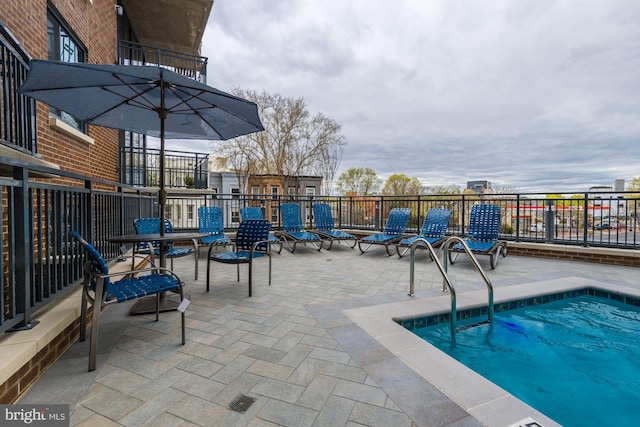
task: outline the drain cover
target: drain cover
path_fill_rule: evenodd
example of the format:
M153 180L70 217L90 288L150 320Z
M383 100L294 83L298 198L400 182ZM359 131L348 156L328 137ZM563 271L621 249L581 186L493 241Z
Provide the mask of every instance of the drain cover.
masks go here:
M257 399L240 394L229 404L229 409L240 413L244 413Z

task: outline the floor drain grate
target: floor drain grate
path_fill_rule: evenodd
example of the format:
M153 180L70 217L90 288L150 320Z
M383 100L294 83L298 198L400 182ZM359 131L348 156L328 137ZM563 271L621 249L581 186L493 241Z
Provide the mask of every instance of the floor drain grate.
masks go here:
M229 404L229 409L240 413L244 413L257 399L240 394Z

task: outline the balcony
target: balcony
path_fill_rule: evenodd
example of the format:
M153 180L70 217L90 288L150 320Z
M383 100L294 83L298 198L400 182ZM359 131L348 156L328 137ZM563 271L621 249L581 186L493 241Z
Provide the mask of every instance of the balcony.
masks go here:
M172 150L165 150L165 185L168 189L185 188L208 189L208 169L209 155L204 153L197 153ZM159 187L160 170L159 165L160 149L120 147L120 179L123 184L139 187Z

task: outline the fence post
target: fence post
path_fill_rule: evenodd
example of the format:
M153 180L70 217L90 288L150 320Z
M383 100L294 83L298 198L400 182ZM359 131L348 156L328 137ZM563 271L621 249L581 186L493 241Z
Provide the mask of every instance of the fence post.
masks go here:
M28 170L23 167L14 167L13 177L22 183L15 188L13 210L15 241L15 281L14 285L15 293L15 305L16 315L23 314L23 320L10 330L17 331L31 329L40 322L30 318L32 307L31 302L32 284L30 271L33 264L33 256L34 252L31 239L33 222L33 209L29 197L29 189Z
M555 230L555 217L554 200L549 198L546 202L545 217L545 243L552 243Z

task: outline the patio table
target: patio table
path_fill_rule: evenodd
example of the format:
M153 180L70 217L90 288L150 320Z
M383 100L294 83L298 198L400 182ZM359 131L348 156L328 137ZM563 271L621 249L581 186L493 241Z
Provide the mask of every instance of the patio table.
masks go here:
M210 233L196 232L173 232L162 235L159 233L133 234L114 236L106 239L112 243L117 243L124 244L131 243L135 244L142 243L147 243L148 247L153 248L152 241L161 242L164 244L170 241L191 240L194 247L195 269L195 280L198 280L198 261L199 257L198 244L199 239L208 235ZM137 301L130 310L131 315L156 313L155 303L156 297L152 297L142 298ZM160 298L160 312L175 310L181 302L167 296L163 293ZM160 257L160 267L166 267L166 258ZM152 248L149 253L153 262L154 255Z

